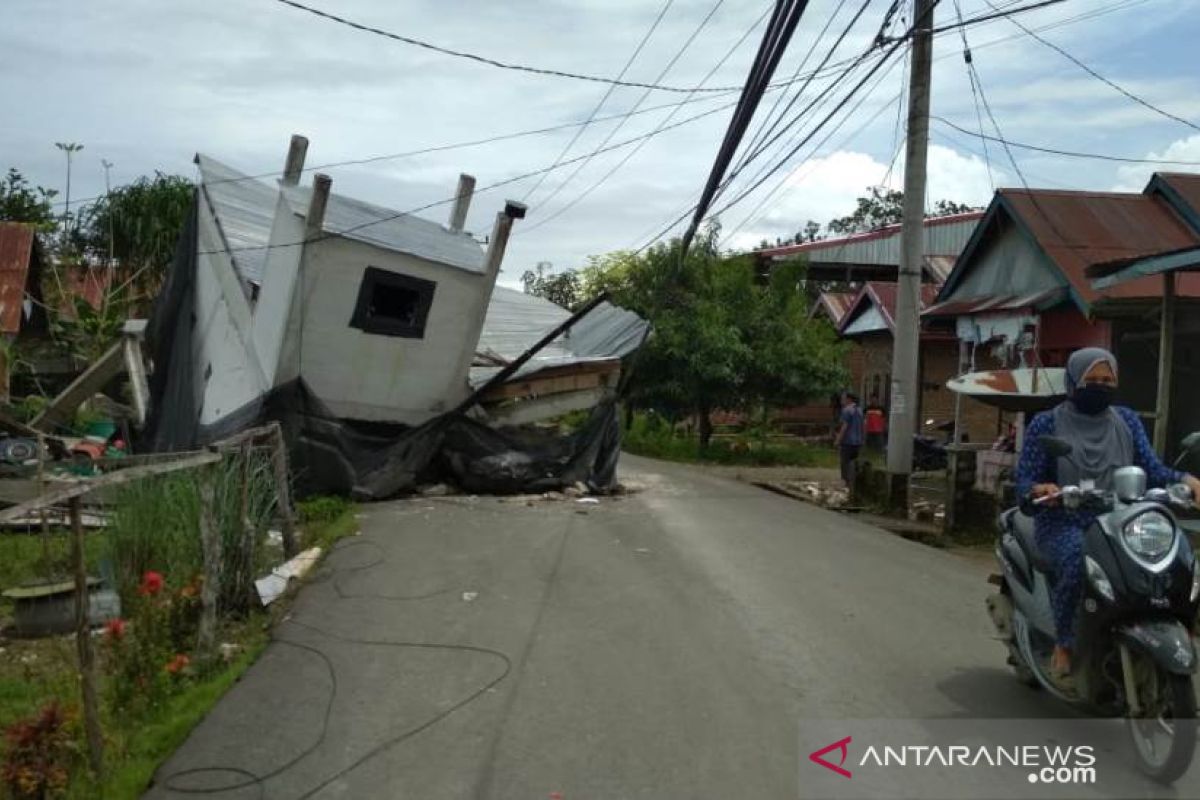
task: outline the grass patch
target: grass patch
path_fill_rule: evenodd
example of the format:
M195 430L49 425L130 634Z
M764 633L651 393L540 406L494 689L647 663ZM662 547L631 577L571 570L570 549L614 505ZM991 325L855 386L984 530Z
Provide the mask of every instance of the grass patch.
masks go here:
M302 540L304 548L321 547L323 553L327 553L340 539L354 535L358 530L358 522L355 516L355 506L346 499L336 496L318 496L301 501L296 505L302 527Z
M67 786L67 798L138 798L144 793L156 769L186 740L187 736L261 654L269 640L270 621L285 612L285 600L279 600L268 611L252 608L245 616L223 622L217 641L236 643L242 648L230 662L190 680L150 711L132 720L103 702L103 728L105 735L105 774L99 783L88 773L81 754ZM67 636L30 640L8 640L0 648L0 730L33 714L56 698L68 709L77 712L80 704L74 641ZM172 572L185 574L192 567L193 551L183 537L168 536L169 541L153 538L154 529L180 524L166 514L187 515L195 503L184 488L174 483L164 488L170 499L155 509L130 509L109 531L88 533L85 549L92 574L103 574L103 563L111 562L113 541L136 545L125 549L147 563L170 562ZM354 505L344 499L325 497L299 504L304 547L321 546L325 552L337 541L358 531ZM48 577L41 535L35 534L0 534L0 589ZM68 573L69 533L54 529L49 538L50 572L58 578ZM98 668L98 689L102 699L108 696L109 677L102 656ZM268 507L251 508L265 518ZM81 739L76 746L80 754L86 752ZM130 573L141 565L126 567Z
M622 449L632 454L680 462L751 466L782 466L838 468L839 459L837 451L830 445L816 445L780 437L764 437L748 435L714 437L706 450L700 447L698 436L679 433L661 418L637 414L632 425L623 432Z
M144 793L159 766L177 750L196 726L257 659L269 641L262 622L265 615L256 614L228 638L239 641L244 649L221 672L194 683L170 699L158 713L130 730L121 730L109 741L109 751L106 755L107 773L99 783L85 774L73 782L68 796L72 798L138 798Z

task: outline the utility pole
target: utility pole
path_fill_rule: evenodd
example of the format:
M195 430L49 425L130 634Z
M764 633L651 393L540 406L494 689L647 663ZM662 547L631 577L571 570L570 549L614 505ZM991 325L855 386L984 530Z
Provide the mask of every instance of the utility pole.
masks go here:
M893 508L907 506L908 482L912 466L913 443L919 399L919 357L920 293L923 261L927 158L930 104L933 8L936 0L915 0L910 76L901 247L896 304L887 467L889 475L889 500Z

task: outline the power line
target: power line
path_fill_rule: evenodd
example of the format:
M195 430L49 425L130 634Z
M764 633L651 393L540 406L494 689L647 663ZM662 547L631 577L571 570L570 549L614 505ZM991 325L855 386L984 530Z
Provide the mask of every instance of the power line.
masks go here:
M816 144L805 158L791 171L782 177L754 208L724 239L729 240L747 225L756 220L763 207L782 189L786 186L790 178L798 172L800 168L810 161L853 116L885 81L897 62L893 62L892 66L880 76L879 80L867 91L842 119L821 141ZM853 132L840 141L835 151L840 149L860 135L889 108L903 97L903 90L879 107L866 121Z
M1020 142L1010 139L979 133L965 128L943 117L932 114L931 118L961 133L986 141L1005 144L1010 147L1066 157L1124 163L1175 166L1200 166L1200 161L1126 157L1099 153L1068 150Z
M197 252L201 255L207 255L249 251L261 251L294 247L334 236L339 236L454 202L458 199L456 195L419 206L409 210L388 215L336 232L324 233L311 238L288 243L219 248L213 250ZM692 116L654 132L630 138L608 146L604 152L613 151L719 113L736 106L736 102L726 104ZM572 159L565 160L556 165L549 166L519 174L476 189L475 195L540 175L545 172L564 168L588 156L581 155Z
M683 44L658 74L656 81L660 81L670 72L707 26L722 6L725 0L718 0ZM624 126L627 119L622 119L605 137L597 148L569 174L541 204L546 205L557 196L591 161L600 150L605 147ZM646 89L636 103L634 109L639 108L649 97L653 90ZM712 75L711 70L705 80ZM692 97L694 93L689 93L688 98Z
M574 207L602 185L634 157L650 139L644 139L598 180L564 206L550 215L524 228L519 235L526 235L556 219ZM765 11L745 32L710 70L701 84L715 74L753 32L767 15ZM661 121L652 133L657 133L673 119L680 107L676 107Z
M667 0L653 22L619 72L616 79L621 80L639 55L673 4L675 0ZM615 84L610 84L601 99L594 108L585 123L577 129L574 135L556 158L555 163L561 161L574 146L584 131L592 122L617 88ZM543 183L545 176L544 174L525 195L522 200L527 201Z
M1061 47L1051 42L1028 28L1017 20L1009 18L1009 21L1037 41L1058 53L1094 78L1100 81L1126 97L1159 115L1180 123L1196 131L1200 131L1200 126L1184 118L1167 111L1155 105L1104 76L1088 65ZM991 0L984 0L988 5L994 7Z
M750 71L738 105L712 167L691 222L681 240L681 257L685 256L689 245L718 191L720 183L753 117L759 103L807 6L807 0L779 2Z
M697 91L718 92L736 90L741 87L716 87L704 89L611 79L605 77L511 63L463 51L455 50L353 21L344 17L317 9L292 0L276 0L274 1L331 21L362 31L450 56L466 59L497 68L547 76L566 78L633 88L642 88L675 93L689 93Z
M960 27L960 31L963 49L963 57L968 67L967 71L971 88L973 100L981 137L984 133L984 129L977 88L973 72L969 68L973 58L971 52L965 29ZM989 180L989 185L994 192L995 184L986 139L981 139L983 147L985 164ZM958 19L962 21L962 11L959 0L954 0L955 9Z

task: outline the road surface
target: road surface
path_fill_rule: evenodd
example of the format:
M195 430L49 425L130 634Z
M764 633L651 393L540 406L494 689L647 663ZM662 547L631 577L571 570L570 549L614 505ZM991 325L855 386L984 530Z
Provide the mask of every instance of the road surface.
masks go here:
M786 798L827 796L838 777L806 759L813 746L842 738L846 719L1039 719L1073 714L1011 678L983 607L987 563L916 544L835 514L692 468L625 457L621 474L640 491L594 504L487 498L425 498L363 507L360 536L343 541L300 595L271 647L161 770L148 798L196 797L177 790L206 790L216 798L598 799L603 798ZM1133 775L1076 790L1078 796L1146 796L1149 789ZM1004 796L1012 782L988 786L989 775L971 774L969 796ZM905 796L904 790L845 781L863 796ZM1120 740L1110 756L1127 760ZM1192 783L1177 796L1200 796Z

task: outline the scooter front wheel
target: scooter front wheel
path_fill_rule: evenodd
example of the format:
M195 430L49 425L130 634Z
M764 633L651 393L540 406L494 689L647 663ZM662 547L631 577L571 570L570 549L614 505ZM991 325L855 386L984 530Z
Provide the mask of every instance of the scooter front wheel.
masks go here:
M1145 717L1127 719L1129 730L1140 768L1148 777L1161 784L1171 784L1187 771L1193 758L1197 739L1196 701L1195 690L1191 676L1172 674L1159 669L1152 683L1157 689L1157 697L1144 698Z

